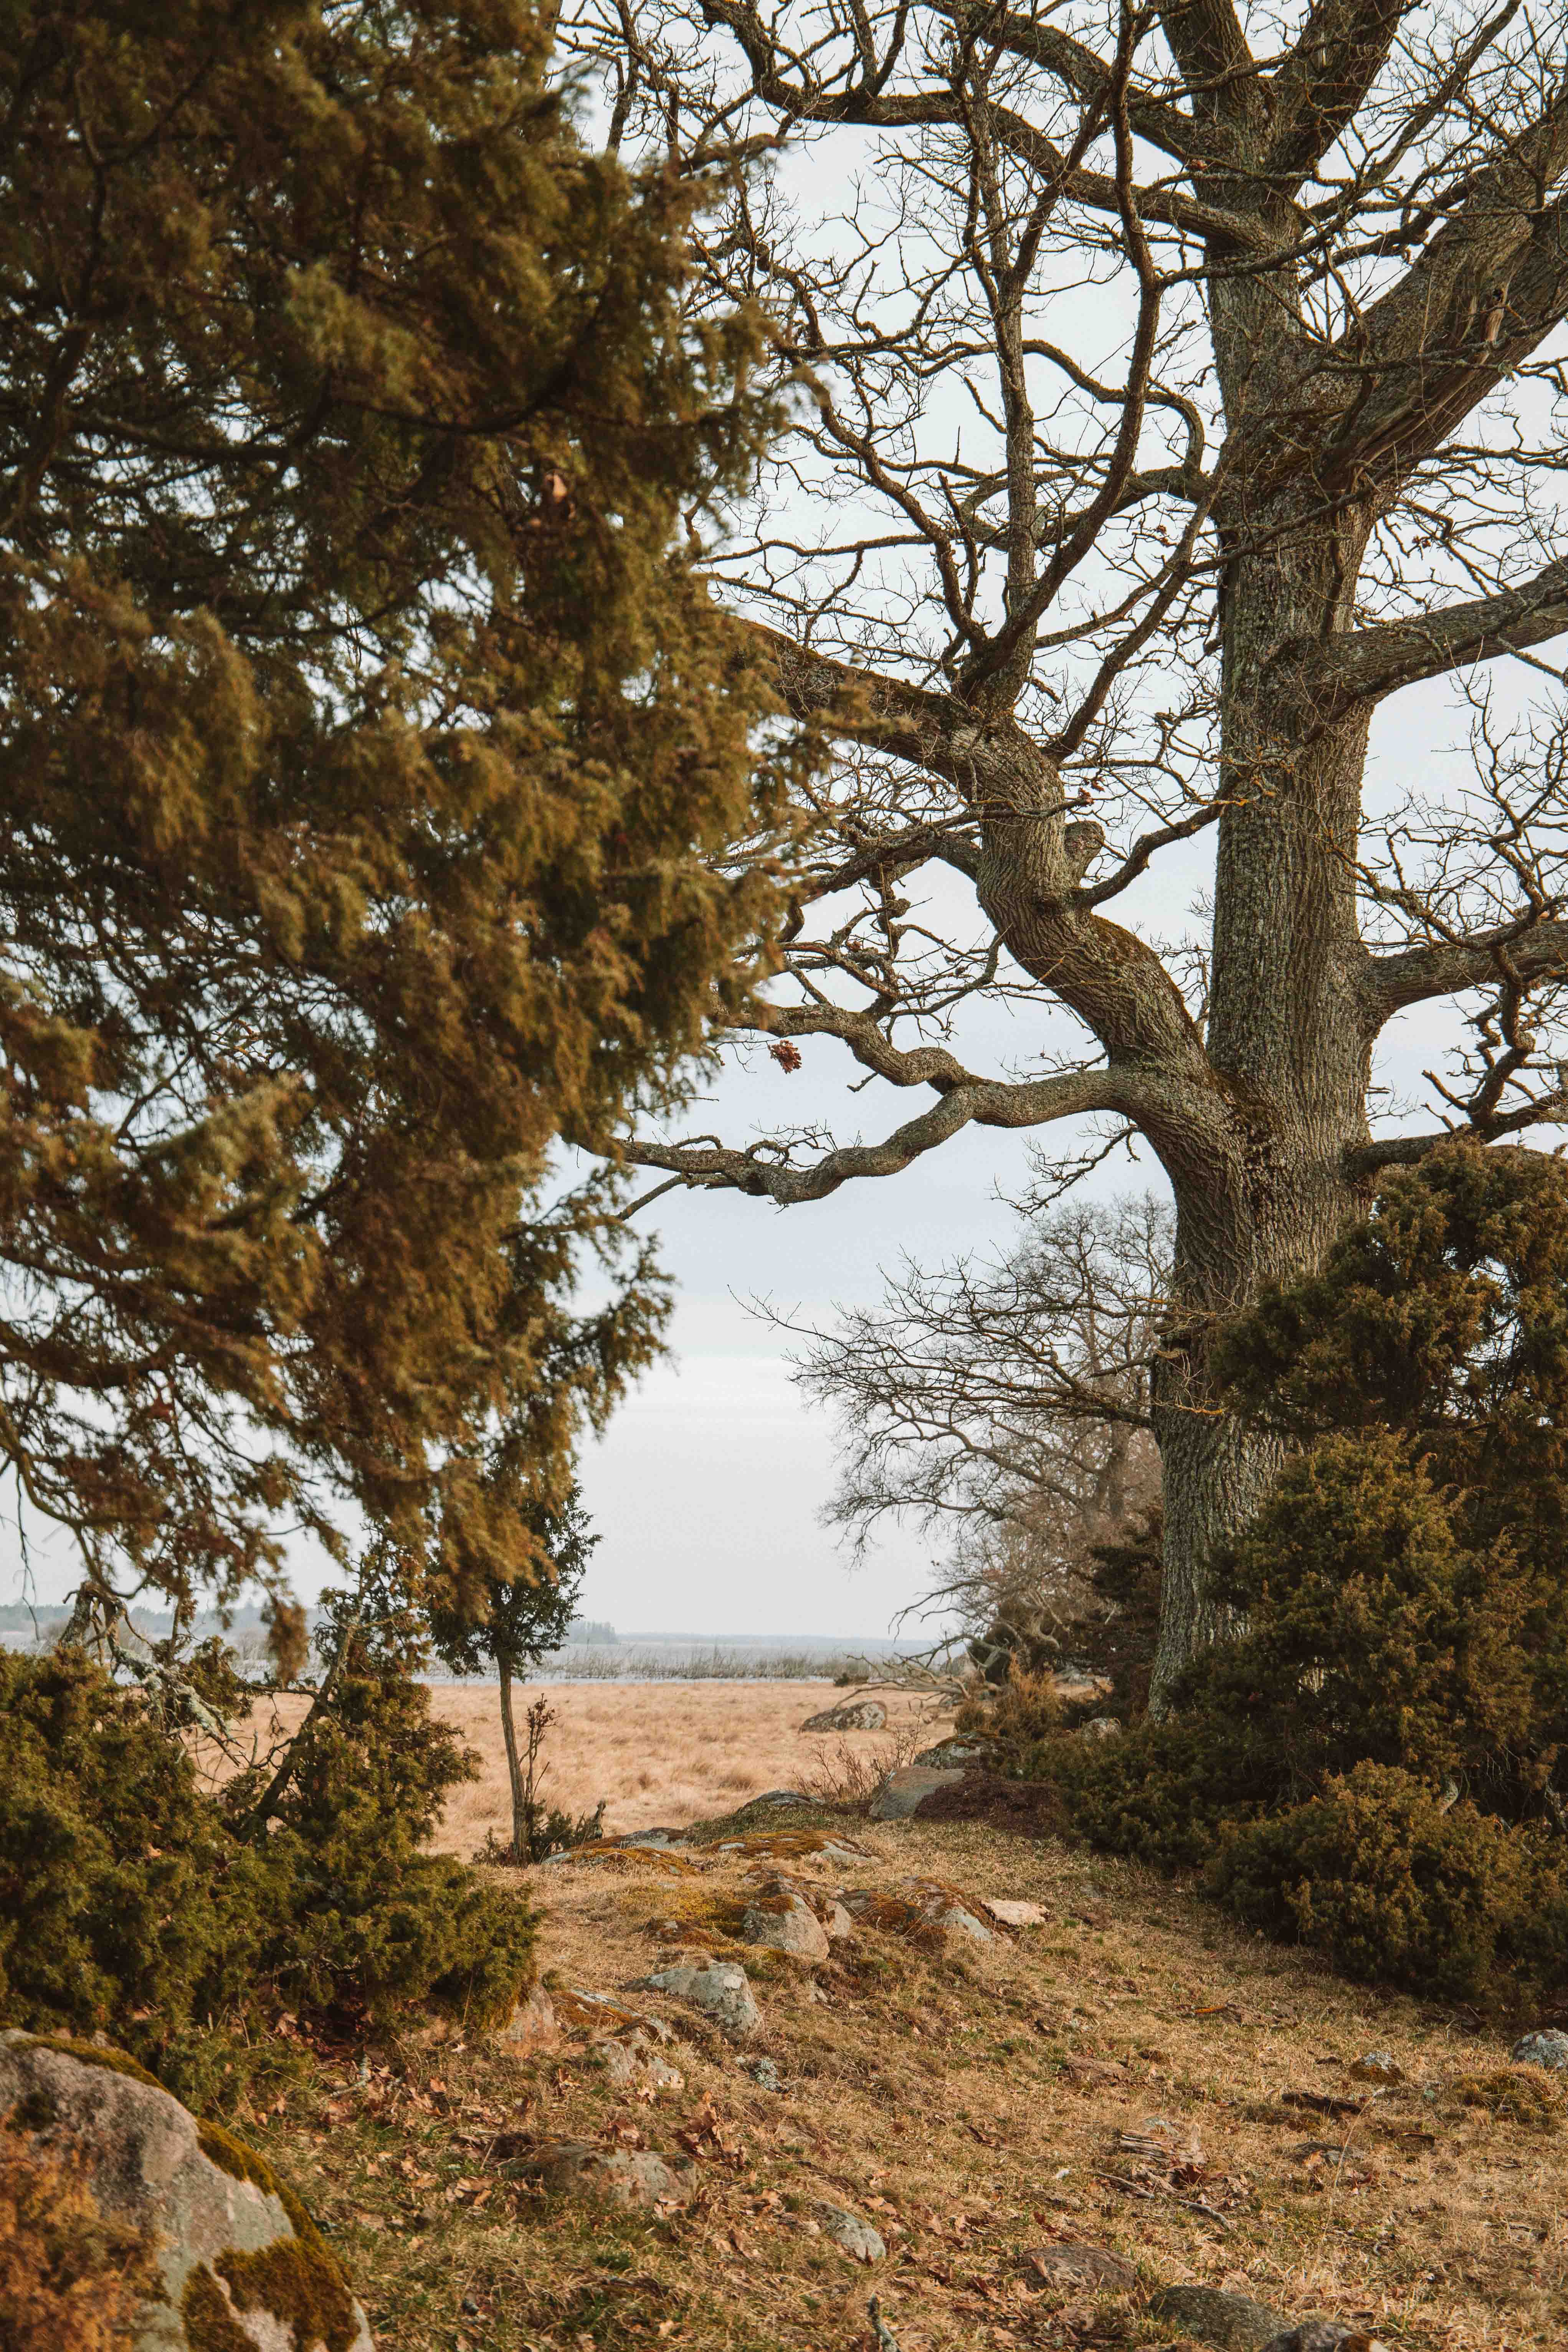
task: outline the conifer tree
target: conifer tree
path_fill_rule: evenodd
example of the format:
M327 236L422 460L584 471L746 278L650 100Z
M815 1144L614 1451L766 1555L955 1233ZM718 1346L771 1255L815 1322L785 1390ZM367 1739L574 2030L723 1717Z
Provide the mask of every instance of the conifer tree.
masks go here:
M499 1677L500 1712L512 1806L512 1855L520 1864L529 1861L537 1809L531 1772L525 1772L514 1717L512 1684L564 1643L587 1562L600 1538L592 1534L575 1484L557 1509L535 1511L533 1526L547 1573L528 1580L515 1579L492 1584L481 1597L483 1618L468 1617L438 1605L431 1613L430 1631L437 1654L454 1674L481 1675L493 1666ZM534 1718L530 1718L530 1766L534 1755Z
M281 1542L302 1527L340 1554L356 1513L455 1599L529 1566L531 1509L569 1486L571 1434L655 1344L662 1294L640 1258L602 1313L573 1318L574 1267L614 1249L615 1175L544 1194L557 1140L610 1154L624 1107L671 1099L713 1002L712 972L765 912L768 881L729 879L712 852L767 826L751 746L760 698L685 550L709 499L745 479L768 419L745 389L752 329L738 311L690 327L682 308L692 188L590 150L550 77L548 17L518 0L17 0L0 27L0 1448L31 1508L75 1531L93 1607L281 1583Z

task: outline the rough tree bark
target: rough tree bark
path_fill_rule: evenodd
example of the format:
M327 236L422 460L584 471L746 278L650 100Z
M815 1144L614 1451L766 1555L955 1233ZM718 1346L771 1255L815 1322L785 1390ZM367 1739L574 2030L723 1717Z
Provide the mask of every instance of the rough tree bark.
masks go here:
M1362 1208L1381 1164L1414 1156L1458 1125L1489 1140L1568 1114L1550 1028L1567 961L1561 730L1547 718L1521 747L1480 723L1479 766L1447 805L1415 793L1374 839L1363 800L1369 725L1397 688L1546 644L1568 625L1552 407L1567 391L1556 332L1568 310L1568 89L1557 57L1507 0L1489 20L1399 0L1314 0L1292 35L1226 0L1078 9L972 5L785 8L764 18L744 0L704 0L705 39L683 9L580 10L574 37L612 72L625 134L647 108L672 168L731 176L732 198L706 244L704 286L719 299L742 288L771 311L781 373L809 387L808 413L758 512L713 545L714 576L771 656L782 703L840 754L816 808L785 963L795 986L753 995L738 1026L775 1043L833 1037L872 1076L929 1099L880 1142L638 1140L632 1156L672 1180L798 1203L900 1169L972 1122L1016 1129L1100 1113L1147 1139L1168 1174L1176 1207L1174 1292L1153 1405L1165 1486L1166 1594L1156 1697L1221 1623L1205 1563L1259 1500L1274 1457L1224 1411L1208 1373L1209 1335L1268 1280L1312 1263ZM1378 1138L1368 1118L1373 1050L1394 1013L1436 997L1468 998L1435 1125ZM1212 920L1195 987L1149 937L1103 912L1165 851L1213 827ZM987 1078L950 1045L965 995L998 989L1070 1014L1094 1050L1033 1076ZM858 173L828 236L744 174L755 156L789 141L820 144L812 194ZM935 867L967 877L991 938L940 960L911 894ZM1088 277L1105 286L1118 331L1072 293Z

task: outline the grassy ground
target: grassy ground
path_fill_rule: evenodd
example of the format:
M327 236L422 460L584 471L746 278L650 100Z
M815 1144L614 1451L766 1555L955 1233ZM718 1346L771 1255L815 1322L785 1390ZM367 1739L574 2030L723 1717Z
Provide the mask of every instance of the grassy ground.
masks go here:
M1300 1956L1243 1938L1198 1900L1132 1868L979 1826L842 1824L875 1853L860 1868L815 1871L824 1881L894 1888L906 1874L932 1873L973 1895L1034 1898L1049 1922L983 1948L954 1937L939 1948L868 1929L819 1967L744 1951L764 2016L763 2033L738 2054L677 2003L632 1995L675 2023L679 2088L617 2087L582 2040L525 2059L485 2037L323 2057L305 2085L248 2127L328 2225L386 2352L518 2352L667 2345L752 2352L870 2346L866 2298L874 2290L901 2352L966 2347L1132 2346L1171 2341L1142 2308L1149 2290L1184 2280L1243 2290L1295 2318L1318 2310L1366 2325L1393 2347L1519 2352L1568 2336L1568 2181L1558 2092L1540 2072L1508 2069L1504 2046L1453 2011L1343 1986ZM746 1865L721 1859L685 1872L640 1855L531 1874L544 1901L543 1965L556 1981L610 1992L686 1950L723 1950ZM656 2219L543 2202L503 2170L539 2141L564 2137L695 2157L700 2191L690 2209ZM1029 2253L1063 2239L1116 2251L1137 2268L1138 2293L1098 2300L1042 2281ZM852 2209L883 2233L889 2257L868 2272L818 2231L819 2200ZM1352 2071L1371 2049L1390 2052L1405 2080L1371 2085ZM784 2089L765 2092L742 2068L761 2053L775 2061Z

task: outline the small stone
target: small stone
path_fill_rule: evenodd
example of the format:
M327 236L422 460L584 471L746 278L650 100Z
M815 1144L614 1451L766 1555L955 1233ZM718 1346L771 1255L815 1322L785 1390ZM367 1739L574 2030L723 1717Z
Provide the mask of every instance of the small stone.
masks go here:
M1366 2053L1347 2070L1353 2080L1392 2085L1405 2082L1405 2073L1388 2051L1375 2049Z
M745 2063L745 2070L762 2089L775 2094L782 2093L783 2085L774 2060L766 2056L759 2056Z
M500 2168L504 2177L529 2181L547 2193L586 2196L626 2209L687 2204L692 2193L696 2168L689 2158L665 2158L651 2150L605 2149L572 2140L546 2145Z
M842 1702L808 1718L800 1727L805 1733L825 1733L882 1729L887 1724L887 1708L881 1702L870 1697Z
M868 2263L882 2259L886 2253L886 2243L872 2226L847 2210L827 2204L820 2204L817 2209L821 2216L822 2231L855 2260Z
M1121 1735L1123 1727L1119 1719L1107 1716L1100 1716L1090 1719L1080 1727L1079 1737L1094 1741L1104 1741L1115 1738Z
M749 1903L742 1921L740 1940L814 1961L825 1960L829 1951L828 1933L808 1903L785 1880L775 1878L766 1884Z
M854 1921L843 1903L835 1898L827 1903L823 1919L824 1929L830 1941L841 1941L851 1937L854 1932Z
M1261 2352L1388 2352L1385 2346L1364 2331L1336 2321L1315 2319L1307 2321L1270 2339Z
M1104 2250L1069 2242L1064 2242L1029 2252L1024 2258L1024 2266L1044 2283L1082 2285L1094 2292L1125 2292L1136 2285L1136 2274L1131 2265L1120 2257Z
M808 1794L797 1790L783 1788L768 1790L751 1800L742 1810L748 1811L768 1806L784 1808L812 1805L816 1801Z
M963 1935L977 1942L994 1941L993 1931L978 1918L969 1906L969 1899L959 1890L936 1880L924 1878L903 1881L903 1890L929 1924Z
M1510 2053L1511 2061L1516 2063L1526 2063L1553 2071L1568 2070L1568 2032L1557 2028L1549 2028L1531 2032L1517 2041Z
M981 1898L982 1908L999 1924L1015 1928L1033 1927L1047 1924L1047 1915L1041 1906L1028 1901L1000 1898Z
M911 1816L923 1799L940 1790L955 1785L964 1778L961 1769L942 1769L922 1766L910 1766L889 1772L870 1805L870 1818L879 1821L903 1820Z
M683 2086L685 2077L658 2054L641 2030L636 2030L626 2037L606 2039L595 2046L611 2084L619 2090L630 2087L638 2078L658 2088L677 2089Z
M460 2309L465 2315L473 2316L479 2315L480 2306L477 2299L470 2294L465 2294L460 2302Z
M761 2014L743 1968L735 1962L714 1961L702 1968L679 1967L658 1971L637 1980L630 1990L658 1990L688 2001L712 2018L731 2040L746 2040L761 2027Z
M1160 2291L1151 2299L1147 2315L1163 2326L1168 2325L1218 2352L1260 2352L1279 2336L1289 2331L1290 2324L1282 2315L1247 2297L1195 2284L1178 2284Z

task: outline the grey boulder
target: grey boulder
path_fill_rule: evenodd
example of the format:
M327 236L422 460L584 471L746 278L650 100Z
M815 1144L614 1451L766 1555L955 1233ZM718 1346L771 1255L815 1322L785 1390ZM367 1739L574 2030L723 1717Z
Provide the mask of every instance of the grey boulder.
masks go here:
M606 2149L578 2142L563 2141L548 2144L502 2167L503 2175L528 2182L548 2194L585 2197L625 2210L686 2205L692 2193L696 2168L689 2158L666 2158L651 2150Z
M1219 2352L1260 2352L1292 2326L1284 2315L1247 2297L1195 2284L1176 2284L1158 2292L1148 2305L1148 2316L1163 2326L1167 2325Z
M364 2315L300 2202L261 2157L221 2127L199 2122L180 2102L119 2053L9 2032L0 2035L0 2115L20 2115L25 2137L43 2157L79 2173L102 2212L157 2236L162 2296L141 2306L135 2322L134 2352L194 2352L215 2341L271 2352L283 2346L320 2352L330 2343L352 2352L374 2352Z
M804 1732L824 1733L882 1729L887 1724L887 1708L881 1702L872 1698L863 1698L839 1703L807 1718L801 1727Z
M776 1878L758 1890L749 1902L742 1917L740 1940L816 1962L826 1958L829 1949L828 1932L807 1901L784 1880Z
M964 1777L962 1769L913 1765L890 1771L869 1807L870 1818L882 1822L910 1818L922 1800L940 1789L955 1784Z
M1531 2032L1520 2039L1513 2046L1510 2055L1513 2063L1531 2064L1552 2071L1568 2070L1568 2032L1560 2029L1551 2028Z
M868 2223L847 2210L827 2203L819 2206L822 2231L855 2260L868 2263L882 2259L886 2253L886 2245L879 2232Z
M703 1967L677 1967L658 1971L637 1980L630 1990L660 1991L687 2001L711 2018L731 2041L749 2039L761 2026L761 2013L743 1968L737 1962L716 1960Z
M1088 2288L1090 2292L1125 2292L1136 2285L1136 2273L1123 2259L1105 2250L1072 2242L1062 2242L1030 2251L1025 2258L1025 2266L1045 2283Z

